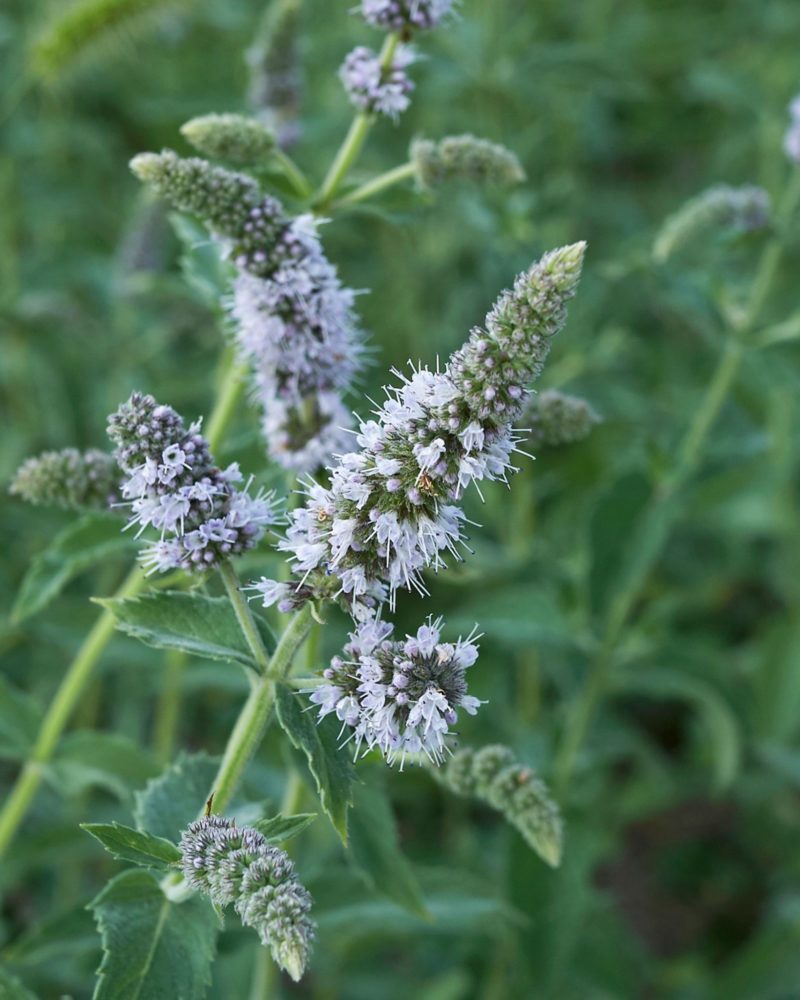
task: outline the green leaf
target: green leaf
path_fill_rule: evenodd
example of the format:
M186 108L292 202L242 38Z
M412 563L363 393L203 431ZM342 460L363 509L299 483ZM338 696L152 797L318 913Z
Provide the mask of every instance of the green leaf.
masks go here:
M430 914L425 904L419 884L410 864L401 851L395 820L390 802L384 790L373 775L368 783L356 784L353 789L353 809L350 814L349 825L351 857L367 883L410 912L425 919L430 919Z
M216 242L210 238L207 230L199 222L178 213L170 213L170 222L184 249L180 259L181 269L188 285L197 295L200 301L213 312L218 312L230 288L230 266L222 259Z
M144 790L136 793L134 815L138 828L155 836L174 842L178 841L182 832L202 811L217 774L218 761L202 753L191 755L183 753L158 777L150 781Z
M30 749L36 738L41 718L41 710L31 698L11 685L4 677L0 676L0 759L21 760L27 757Z
M309 826L317 817L317 813L305 813L303 814L288 815L278 814L273 817L256 821L251 825L256 829L271 843L282 843L294 837Z
M278 683L276 694L276 709L279 722L294 746L305 754L311 772L314 777L322 806L344 843L347 844L347 812L352 800L355 771L351 762L346 754L339 752L337 745L337 726L330 717L317 724L311 712L306 711L299 697L286 685Z
M210 985L218 922L211 903L199 894L181 903L171 902L164 894L157 879L148 871L129 870L115 877L90 904L98 924L104 952L93 1000L201 1000Z
M18 979L12 975L4 966L0 965L0 1000L37 1000L36 995L22 985Z
M104 513L92 513L84 516L69 526L54 539L48 548L34 559L23 579L11 613L12 621L18 623L41 610L54 599L69 582L81 572L119 552L136 547L135 539L129 534L123 533L124 524L119 517Z
M78 731L66 736L59 745L55 759L47 766L46 775L54 786L68 797L73 797L90 787L103 787L123 801L127 801L134 791L158 773L158 767L151 753L138 745L128 737L110 732Z
M137 598L123 599L104 599L97 602L110 609L116 619L118 628L138 638L146 644L157 648L176 649L201 657L236 662L255 671L259 669L243 636L233 608L227 597L209 597L201 594L166 591L149 593ZM270 653L275 649L275 640L271 629L264 619L256 615L255 619L264 642Z
M165 839L114 822L110 824L80 824L82 828L101 843L116 859L149 868L165 868L181 861L181 852L173 843Z

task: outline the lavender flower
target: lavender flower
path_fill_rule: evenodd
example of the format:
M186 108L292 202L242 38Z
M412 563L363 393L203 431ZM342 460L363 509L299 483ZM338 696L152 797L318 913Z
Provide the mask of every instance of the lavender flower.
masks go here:
M532 397L523 419L530 422L530 440L536 445L555 447L580 441L587 437L600 419L587 401L581 398L565 394L555 390L547 390Z
M180 209L198 215L223 242L239 271L234 283L231 308L239 351L253 366L256 397L264 413L263 426L271 457L288 469L313 473L345 446L342 428L351 426L351 416L337 397L348 390L361 362L364 341L354 310L355 293L341 284L334 266L326 258L317 233L317 223L310 215L289 219L277 199L261 196L252 179L195 159L182 159L168 151L159 155L145 154L133 160L134 171Z
M356 440L361 450L342 455L331 471L330 489L309 482L306 504L291 513L288 531L278 547L290 554L296 590L258 584L267 603L278 601L283 609L295 608L310 598L340 599L358 620L373 615L376 604L402 587L426 593L421 574L427 566L441 567L445 549L458 558L465 516L457 502L468 485L483 479L506 481L518 438L511 425L524 409L530 383L538 376L553 337L566 321L566 304L578 283L585 245L580 243L551 252L518 277L513 290L504 292L487 317L485 330L475 329L464 346L454 354L443 372L418 369L398 387L387 391L388 399L376 412L377 419L362 423Z
M557 867L560 862L562 848L563 826L557 805L551 800L546 787L530 768L518 763L512 750L502 745L490 745L477 750L467 747L457 750L447 764L437 775L443 784L458 795L477 797L488 803L517 828L531 847L552 867Z
M193 118L181 127L181 134L203 155L241 165L261 163L269 158L275 148L276 138L273 132L260 121L239 114L225 113L221 114L210 114Z
M361 0L361 14L367 22L384 30L401 32L413 30L427 30L437 26L455 5L455 0Z
M407 46L398 46L388 69L382 66L380 56L367 47L359 46L348 54L339 72L340 77L351 103L362 112L386 116L395 119L408 108L414 85L405 71L415 60L414 50Z
M784 137L784 150L788 158L795 164L800 165L800 94L791 101L789 107L790 123Z
M505 147L469 134L450 136L437 141L418 139L412 142L409 153L411 162L415 165L417 180L421 188L430 189L438 187L450 180L461 179L477 183L510 186L521 182L526 176L517 156Z
M275 962L297 982L307 967L315 925L308 915L311 907L311 896L299 881L287 853L269 844L257 830L249 827L238 828L233 820L211 815L192 823L183 833L180 842L183 873L190 886L209 895L214 904L221 907L233 904L243 923L257 931L263 944L269 946Z
M468 694L465 672L479 658L474 634L453 644L440 642L442 619L429 619L413 636L406 636L405 641L391 641L393 625L379 620L363 623L352 633L341 657L335 657L324 673L325 683L313 690L309 700L319 706L319 719L333 712L350 734L346 741L354 740L357 755L363 742L368 750L378 747L390 764L409 755L424 754L433 764L440 764L448 751L446 740L458 717L458 708L474 715L481 702Z
M153 572L176 568L201 572L214 567L224 560L252 548L263 535L265 527L276 522L272 495L259 492L254 498L232 486L243 478L236 463L222 471L214 465L206 440L201 436L197 422L187 429L182 419L171 407L157 404L152 396L135 393L109 419L108 433L117 446L115 456L120 468L128 475L121 485L121 494L131 507L130 525L139 525L139 534L150 525L161 533L161 539L147 548L142 562Z
M9 492L34 505L50 505L73 510L85 509L107 509L115 501L119 484L120 473L112 456L95 448L82 453L72 447L59 451L49 451L27 459L17 471L9 488Z

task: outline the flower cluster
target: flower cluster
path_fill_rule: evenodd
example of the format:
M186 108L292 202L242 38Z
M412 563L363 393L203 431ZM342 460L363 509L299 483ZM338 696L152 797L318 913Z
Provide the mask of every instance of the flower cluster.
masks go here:
M261 195L252 179L194 158L184 159L166 150L163 154L145 154L132 161L134 171L180 209L198 215L225 244L239 272L234 282L231 310L235 322L238 347L253 367L256 395L264 413L264 430L271 456L283 466L301 472L314 472L346 445L345 430L352 420L338 397L348 389L360 365L364 340L354 312L355 293L341 284L335 268L324 254L314 220L308 215L289 220L277 199Z
M273 0L265 9L255 40L246 55L250 78L248 92L249 103L259 118L276 133L281 147L288 148L300 138L298 119L301 102L302 83L298 47L299 24L302 0Z
M297 982L307 967L315 926L309 916L312 899L300 881L286 852L269 844L257 830L249 827L237 827L233 820L211 815L194 822L183 832L180 842L183 873L190 886L209 895L214 904L221 907L233 904L243 923L257 930L263 944L270 947L274 961Z
M420 187L428 189L435 188L450 180L461 179L478 183L510 186L521 182L526 176L517 156L504 146L467 134L443 138L438 141L419 139L412 141L409 153L411 162L415 168L417 181Z
M564 394L556 390L547 390L539 394L532 396L524 419L530 423L530 439L535 446L544 446L555 447L580 441L587 437L600 419L587 401L579 397Z
M34 505L51 505L73 510L86 508L95 509L106 509L112 505L117 497L120 473L112 456L97 449L91 449L82 453L72 447L58 451L49 451L28 459L18 469L9 488L10 493Z
M276 137L270 129L258 120L237 114L226 113L203 115L190 120L181 127L181 133L193 147L204 155L242 165L257 164L268 159L275 147Z
M664 262L675 253L691 245L700 237L709 232L736 234L760 229L768 224L770 217L770 201L768 193L760 187L749 185L738 187L721 184L713 186L688 202L677 212L666 220L654 244L653 252L656 260Z
M363 17L369 23L384 30L401 32L413 30L426 30L436 27L454 7L454 0L362 0L360 9Z
M585 245L580 243L550 252L517 279L513 290L504 292L487 317L485 329L476 329L442 372L417 369L399 387L389 391L375 418L361 424L357 440L361 450L342 455L331 471L330 488L308 483L306 504L291 513L288 531L278 548L289 553L297 581L279 587L266 580L257 585L266 603L278 602L281 609L295 608L311 597L340 598L358 620L372 616L376 604L402 587L425 593L421 573L427 566L441 567L444 549L458 557L465 515L457 503L468 484L482 480L506 480L517 439L512 424L525 408L529 384L538 376L553 337L566 321L566 304L578 283Z
M415 61L415 55L411 47L400 45L397 49L389 66L384 67L380 56L367 47L358 46L348 54L338 73L350 101L356 108L365 113L382 115L395 119L408 108L414 85L405 70Z
M479 658L474 636L452 643L441 642L442 620L429 620L404 641L391 640L393 625L378 620L360 624L350 637L341 657L335 657L324 673L325 682L313 690L309 699L319 706L319 719L333 712L350 734L346 741L354 740L356 755L363 743L367 750L378 748L390 764L409 755L424 754L433 764L440 764L448 751L446 740L458 717L458 708L474 715L481 702L467 693L466 670Z
M528 844L551 866L556 867L560 863L563 834L562 822L557 805L552 801L544 784L527 766L518 763L512 750L502 745L489 745L477 750L466 747L456 751L445 767L436 774L445 786L457 794L481 799L497 810L520 831Z
M157 403L152 396L135 393L109 418L108 433L116 446L115 459L126 475L121 485L121 495L131 510L130 525L139 525L140 532L152 525L162 537L147 548L142 562L153 571L176 569L203 571L253 547L263 535L265 527L275 522L274 504L270 495L260 492L254 497L232 486L243 478L236 463L223 471L215 466L206 441L195 424L188 428L174 409Z
M784 150L788 158L796 164L800 165L800 94L792 100L789 106L790 124L784 136Z

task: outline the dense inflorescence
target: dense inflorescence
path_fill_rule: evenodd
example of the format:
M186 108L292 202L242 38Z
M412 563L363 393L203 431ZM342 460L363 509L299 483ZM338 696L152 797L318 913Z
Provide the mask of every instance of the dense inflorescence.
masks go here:
M438 26L455 5L454 0L362 0L360 9L363 17L369 23L384 30L402 32L416 30L428 30Z
M223 471L214 465L206 439L200 434L199 423L188 428L172 407L158 404L152 396L135 393L109 418L108 433L116 446L115 459L126 475L119 490L131 511L130 525L138 525L140 532L151 526L161 533L161 538L147 547L142 562L152 570L182 569L202 572L253 547L262 537L267 526L275 523L275 510L271 495L260 492L254 497L233 487L242 477L238 464L233 464Z
M72 447L58 451L49 451L27 459L16 472L9 488L10 493L34 505L50 505L73 510L87 509L108 509L118 497L120 472L112 456L95 448L82 452Z
M566 320L566 303L573 294L580 274L585 245L581 243L551 252L518 277L513 289L503 293L486 319L485 329L475 329L466 344L456 352L443 372L417 369L398 387L387 392L388 399L376 412L376 419L363 422L356 439L361 450L341 455L332 471L330 488L308 483L306 504L291 513L289 530L278 546L289 554L296 581L279 586L268 580L255 585L267 603L277 602L282 610L293 609L313 595L340 598L358 620L373 615L376 605L401 587L426 592L421 575L426 566L441 567L443 550L458 556L465 516L458 503L467 486L482 479L506 481L517 439L512 424L523 412L531 383L538 376L552 339Z
M380 56L367 47L359 46L349 53L339 71L340 78L350 101L357 109L368 114L382 115L395 119L408 108L414 85L406 70L415 60L414 52L409 46L398 46L389 65L384 67Z
M341 657L335 657L324 673L324 682L311 693L310 700L319 707L319 719L333 712L349 734L344 742L354 741L356 755L364 743L367 750L377 747L390 764L409 755L424 754L432 763L440 764L448 751L446 740L457 720L459 708L474 715L480 704L478 699L467 694L466 670L479 658L474 635L449 644L441 641L442 621L429 619L413 636L409 635L402 641L392 640L393 625L382 621L372 621L360 624L350 637Z
M314 925L309 916L312 901L309 893L299 881L292 863L285 851L270 845L258 831L250 827L237 827L233 820L211 815L194 822L183 832L180 842L183 873L190 886L209 895L216 905L222 907L233 904L243 923L257 931L263 944L269 946L275 962L296 981L301 978L307 965L314 936Z
M512 750L502 745L488 745L478 750L467 747L459 749L437 774L445 785L457 794L481 799L498 811L519 830L531 847L553 867L560 863L563 832L561 817L544 784L530 768L518 762Z
M525 178L524 170L515 154L503 146L468 134L455 136L450 136L440 140L417 139L412 142L409 153L411 162L415 168L417 181L422 188L432 189L452 180L465 180L478 183L508 186L519 183Z
M188 142L203 155L241 165L257 164L267 160L275 148L276 138L273 132L264 124L256 119L233 113L214 113L193 118L181 127L181 132Z
M196 159L183 159L168 151L158 155L148 153L133 160L133 170L180 209L198 215L224 243L239 272L234 281L231 309L239 349L253 367L256 398L264 411L264 431L271 457L285 467L300 472L314 472L347 444L346 430L353 421L338 397L349 389L362 360L363 338L354 309L355 292L343 286L322 248L314 219L307 215L290 219L277 199L261 195L252 179Z
M523 419L530 425L529 440L536 446L555 447L580 441L587 437L600 419L587 401L579 397L565 394L555 390L548 390L532 396Z

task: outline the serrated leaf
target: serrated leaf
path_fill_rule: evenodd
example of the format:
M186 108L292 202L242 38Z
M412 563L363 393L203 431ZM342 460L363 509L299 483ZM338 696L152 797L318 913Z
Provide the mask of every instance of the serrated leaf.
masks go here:
M411 866L401 850L394 816L389 799L373 776L370 781L353 786L353 807L349 817L350 851L352 859L367 883L408 911L425 919L430 919L430 914L425 904L419 884Z
M115 822L108 824L81 824L81 828L98 840L109 853L118 860L125 861L147 868L166 868L181 861L181 852L172 842Z
M36 995L29 990L14 976L7 970L4 966L0 965L0 1000L37 1000Z
M61 741L55 758L47 767L46 774L51 784L68 797L74 797L89 787L104 787L123 801L127 801L136 789L158 773L158 767L152 754L127 737L120 734L94 731L79 731L69 734Z
M174 842L178 841L182 832L201 812L217 774L218 761L202 753L190 755L184 753L159 776L148 783L144 790L136 793L135 800L134 817L138 828L155 836Z
M296 693L285 684L278 684L276 692L276 709L279 722L294 746L305 754L309 767L314 778L322 807L345 844L347 843L347 813L352 800L355 771L349 757L338 749L337 726L329 717L318 724L311 712L305 711L305 707Z
M136 547L136 542L130 535L123 533L124 522L119 518L106 513L90 513L70 525L54 539L46 550L35 557L22 581L11 614L12 621L17 623L40 611L52 601L75 576L112 555Z
M0 676L0 759L19 760L25 759L36 738L42 714L35 702L25 693L12 686L4 677Z
M157 879L150 872L131 870L116 876L91 903L102 939L104 955L99 971L93 1000L201 1000L210 985L218 922L210 901L199 895L179 903L170 901L164 894Z
M251 824L256 829L271 843L282 843L294 837L308 827L317 817L316 813L288 815L278 814L274 817L258 820Z
M178 649L190 654L206 658L236 662L255 671L259 669L242 634L233 607L227 597L209 597L201 594L166 591L149 593L136 598L99 600L100 604L110 609L116 619L117 627L155 648ZM255 619L266 648L271 653L275 647L274 634L266 621L256 614Z

